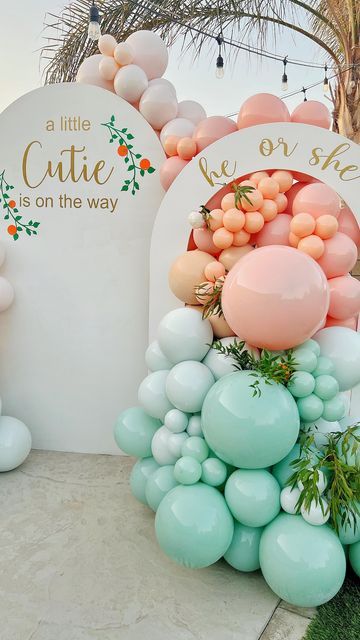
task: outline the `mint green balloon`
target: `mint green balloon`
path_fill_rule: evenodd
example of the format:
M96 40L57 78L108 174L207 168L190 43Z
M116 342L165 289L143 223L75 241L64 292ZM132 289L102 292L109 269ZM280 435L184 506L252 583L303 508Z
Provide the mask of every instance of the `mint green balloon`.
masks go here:
M309 395L314 391L315 385L315 380L313 376L309 373L305 371L297 371L293 373L287 386L288 389L293 396L299 398L305 397Z
M308 348L303 348L302 346L297 348L293 350L293 356L297 364L296 363L295 369L299 371L306 371L310 373L316 369L317 363L317 357L314 352L314 351Z
M213 457L208 457L202 464L202 469L201 480L206 484L216 487L222 485L225 481L227 477L227 467L225 463L221 460L217 458Z
M196 483L200 480L202 472L202 468L200 462L194 458L189 456L183 456L177 460L174 470L174 475L177 481L178 482L185 485L191 485Z
M156 512L157 509L161 501L167 493L177 485L174 475L174 465L166 465L158 468L151 474L146 483L145 490L145 496L147 503L152 510Z
M261 537L259 554L261 570L268 585L279 597L293 605L303 607L316 607L332 599L342 586L345 577L346 565L346 560L344 551L340 541L332 529L328 525L316 526L310 525L300 516L282 513L266 527Z
M275 518L280 510L280 487L276 479L267 471L263 469L247 470L249 469L239 469L231 474L226 483L225 488L225 499L230 510L235 519L244 524L251 527L260 527L265 525Z
M344 417L346 410L344 401L339 394L329 400L324 401L324 407L322 415L323 419L331 422L333 421L337 421Z
M209 446L220 459L234 466L249 469L269 467L285 457L293 447L298 437L300 422L296 403L289 391L284 386L275 383L267 384L260 377L259 382L260 397L254 396L251 386L255 380L250 371L240 371L223 377L217 381L206 396L202 411L202 423L204 436Z
M155 517L155 531L158 542L163 551L176 562L190 568L200 568L208 566L218 561L226 552L232 540L234 529L233 519L222 495L218 490L200 482L191 486L180 485L171 490L164 498L160 504Z
M209 454L209 448L203 437L197 436L191 436L184 441L181 451L182 456L189 456L194 458L200 463L205 461Z
M349 560L352 568L356 574L356 575L360 577L360 541L354 544L350 545L349 550Z
M310 395L304 398L299 398L297 402L297 406L300 416L301 420L307 422L311 422L320 418L323 412L324 408L323 401L314 394L310 394Z
M122 412L117 421L114 428L114 437L119 448L129 455L142 458L151 456L151 442L154 434L161 425L160 421L150 416L140 407L132 407Z
M272 473L278 482L281 488L284 488L287 484L289 479L293 474L295 470L291 465L292 462L300 457L300 445L296 443L291 450L288 455L275 465L272 469Z
M138 460L132 469L130 476L130 487L134 497L147 506L148 504L146 497L146 485L149 478L159 467L158 463L155 461L153 457L149 457Z
M325 401L334 398L339 392L339 385L336 379L332 376L323 374L325 375L319 375L316 379L314 393L320 398Z
M235 521L234 524L234 533L232 541L224 557L227 563L237 570L244 572L250 572L255 571L260 568L259 555L259 548L261 536L263 531L263 527L250 527Z
M312 339L309 339L306 341L297 348L299 348L310 349L318 358L320 355L320 345L316 341Z
M350 545L356 543L360 541L360 515L355 514L355 518L351 513L348 513L350 522L342 525L339 517L338 520L339 529L338 534L340 541L343 545ZM356 506L360 514L360 502L355 502Z
M317 365L316 369L312 372L312 374L315 378L321 375L331 375L335 372L335 367L332 361L328 358L324 356L319 356L318 358Z

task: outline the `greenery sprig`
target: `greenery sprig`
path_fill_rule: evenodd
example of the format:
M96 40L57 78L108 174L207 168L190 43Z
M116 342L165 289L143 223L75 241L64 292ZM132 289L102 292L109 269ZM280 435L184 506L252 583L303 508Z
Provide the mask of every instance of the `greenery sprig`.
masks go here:
M243 199L247 201L252 206L252 202L248 195L248 194L252 192L256 189L255 188L251 186L241 186L235 183L235 182L233 183L232 184L232 188L234 192L235 198L235 207L240 208L241 208L241 204Z
M221 302L221 296L225 277L217 278L212 288L211 283L205 282L195 287L195 295L203 305L202 317L205 319L213 315L222 316L223 312Z
M300 512L302 506L308 511L311 503L320 504L323 515L330 514L329 522L338 534L340 526L347 526L357 528L357 519L360 515L358 504L360 500L360 471L358 467L350 462L360 454L360 423L348 428L345 433L341 431L325 434L326 443L321 450L317 449L315 443L315 433L301 435L300 442L300 456L290 464L295 469L287 484L293 489L301 482L303 486L296 507L296 512ZM321 495L317 484L321 470L326 475L328 482L325 492ZM325 508L321 499L323 495L328 504Z
M5 169L0 174L0 203L2 206L5 220L11 222L7 228L7 231L14 241L18 240L20 236L19 235L24 229L28 236L37 235L37 229L40 225L40 222L31 220L25 223L22 216L19 211L16 201L8 193L13 190L14 186L8 183L5 177Z

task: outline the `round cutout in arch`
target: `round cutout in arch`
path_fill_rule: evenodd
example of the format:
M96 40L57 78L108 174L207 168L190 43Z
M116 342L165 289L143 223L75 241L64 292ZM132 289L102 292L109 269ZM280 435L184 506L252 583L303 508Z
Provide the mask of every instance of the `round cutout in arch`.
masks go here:
M0 199L12 204L1 211L0 240L6 244L6 260L0 271L14 286L15 298L13 306L0 315L0 387L5 413L15 415L30 427L35 448L102 453L118 453L110 428L120 408L136 401L137 382L147 371L142 355L147 343L149 245L153 222L163 195L159 180L159 169L165 157L157 136L141 115L130 105L116 96L99 88L87 85L65 84L47 86L23 96L0 115Z

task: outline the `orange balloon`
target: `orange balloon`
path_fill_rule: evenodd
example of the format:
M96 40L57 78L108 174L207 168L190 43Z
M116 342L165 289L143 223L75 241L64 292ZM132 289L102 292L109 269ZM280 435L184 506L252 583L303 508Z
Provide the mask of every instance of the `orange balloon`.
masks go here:
M290 189L293 183L293 178L292 174L288 171L282 170L278 170L273 173L271 177L279 184L280 193L284 193Z
M212 231L215 231L223 226L223 219L224 213L222 209L213 209L210 213L209 226Z
M251 235L243 229L238 232L233 233L233 245L236 247L242 247L248 244L248 243L250 239Z
M248 212L253 211L258 211L262 207L264 198L261 192L257 189L250 193L246 194L246 198L242 197L240 202L241 208Z
M297 248L300 240L300 238L292 232L290 232L289 235L289 243L291 247L296 248Z
M318 259L323 255L325 248L323 240L316 235L309 235L309 236L301 238L297 246L298 250L302 251L316 260Z
M219 316L220 315L212 315L208 318L212 327L215 338L219 338L230 337L235 335L231 328L230 328L223 315Z
M287 211L288 205L288 198L283 193L279 193L273 200L277 207L277 209L278 213L282 213L286 211Z
M338 230L339 224L337 219L333 215L325 214L321 216L316 220L315 234L319 236L320 238L324 239L328 239L334 236Z
M301 238L308 236L314 232L316 224L314 218L310 214L306 213L299 213L295 216L294 216L290 224L290 228L291 232Z
M177 152L180 158L184 160L190 160L196 155L197 151L196 142L192 138L188 137L184 137L179 140L177 144Z
M235 196L233 192L226 194L221 201L221 207L224 212L228 210L229 209L235 208Z
M181 139L177 136L168 136L165 141L164 146L165 153L170 157L178 155L177 149L177 145L180 140Z
M272 220L276 217L278 213L278 209L275 201L270 199L264 199L263 204L259 211L262 215L265 221L268 222Z
M205 268L204 272L207 279L211 282L215 282L215 280L224 276L225 276L226 271L225 267L221 262L215 261L213 262L208 264Z
M195 287L206 280L204 272L206 265L214 261L213 256L199 250L195 250L184 253L175 260L170 269L169 276L169 285L171 290L177 298L186 303L191 304L197 304L197 300L195 294Z
M258 210L253 212L247 212L245 215L245 221L244 230L250 234L259 232L263 228L265 221L262 215Z
M250 181L254 183L256 186L257 187L261 179L270 177L269 176L269 174L265 171L257 171L259 172L254 172L254 173L250 175Z
M245 255L255 248L251 245L247 244L240 247L233 246L226 249L222 251L219 257L219 261L223 264L225 269L228 271L233 267L235 263L239 260Z
M214 232L213 239L214 245L220 249L224 249L230 247L233 243L233 233L232 233L223 227L221 227Z
M245 214L241 211L235 208L229 209L224 213L223 218L223 225L228 231L235 232L240 231L244 227L245 221Z
M261 192L264 198L275 198L278 194L280 190L279 183L271 177L267 178L264 178L259 181L258 186L259 191Z

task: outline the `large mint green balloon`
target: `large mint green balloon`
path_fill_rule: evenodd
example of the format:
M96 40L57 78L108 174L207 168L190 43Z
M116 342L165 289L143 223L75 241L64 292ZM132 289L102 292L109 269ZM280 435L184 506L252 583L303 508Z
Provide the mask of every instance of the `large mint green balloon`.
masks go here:
M208 352L213 339L213 331L210 323L208 319L203 319L201 314L193 308L182 307L169 312L162 320L158 328L158 340L161 350L170 361L175 364L187 360L192 360L201 361Z
M184 361L175 365L169 373L166 382L166 392L167 396L174 406L182 411L186 412L195 413L200 411L202 407L204 399L209 390L215 382L213 375L209 368L205 365L197 361Z
M261 536L263 531L263 527L249 527L238 522L234 522L234 533L232 541L227 551L224 556L225 561L236 569L243 572L250 572L255 571L260 568L259 555L259 547Z
M138 398L139 402L150 416L163 420L164 420L165 416L173 407L166 394L166 382L169 372L168 370L158 370L148 375L141 383L138 392Z
M350 512L349 517L350 522L342 525L340 517L338 518L339 530L338 535L341 543L347 545L353 544L360 541L360 515L355 514L355 518ZM360 513L360 502L356 502L356 507Z
M132 469L130 476L130 487L134 497L144 504L148 505L146 497L146 484L151 475L160 467L153 457L149 457L138 460Z
M288 454L288 455L275 465L272 470L272 473L278 482L281 488L284 488L287 484L289 479L293 474L295 470L291 465L292 462L300 457L300 444L295 444L295 445Z
M244 469L239 469L231 474L226 483L225 488L225 498L228 506L234 518L243 524L252 527L260 527L265 525L275 518L280 510L280 487L277 481L271 473L264 469L256 469L252 470Z
M154 434L161 425L160 421L150 416L140 407L132 407L122 412L117 421L114 428L114 437L119 448L129 455L142 458L151 456L151 442Z
M200 568L208 566L219 560L226 552L232 540L234 528L233 519L222 495L218 490L200 482L191 486L180 485L171 490L164 498L160 504L156 514L155 523L156 536L160 546L167 555L180 564L192 568Z
M356 574L360 577L360 541L350 545L349 550L349 559L351 566Z
M273 465L286 456L295 444L300 427L299 415L295 401L290 393L284 386L275 383L267 384L263 379L259 379L260 397L254 395L251 386L255 380L248 371L240 371L224 377L217 381L206 396L202 411L202 425L205 438L209 446L219 458L234 466L248 469L263 468Z
M345 554L341 543L335 533L328 525L316 526L310 525L300 516L282 513L264 529L260 543L260 566L266 582L279 597L293 605L304 607L316 607L328 601L335 596L341 587L345 578L346 564Z
M156 469L147 480L145 490L145 495L147 503L153 511L156 511L161 501L167 493L177 485L174 475L174 466L170 465L166 465Z

